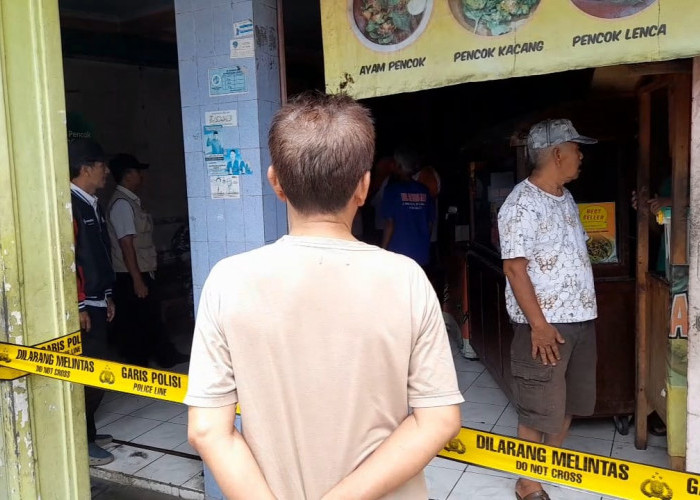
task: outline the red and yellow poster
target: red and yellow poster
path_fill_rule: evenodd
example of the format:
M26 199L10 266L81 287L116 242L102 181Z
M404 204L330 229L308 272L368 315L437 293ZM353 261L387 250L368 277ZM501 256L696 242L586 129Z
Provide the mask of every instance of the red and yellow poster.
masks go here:
M606 202L602 203L582 203L578 205L581 222L589 238L587 242L588 250L592 264L613 263L618 263L616 243L616 230L615 203L611 202Z
M697 35L697 25L700 18L700 1L696 0L321 0L327 91L345 91L358 98L372 97L475 81L539 74L581 68L665 60L700 55L700 39Z

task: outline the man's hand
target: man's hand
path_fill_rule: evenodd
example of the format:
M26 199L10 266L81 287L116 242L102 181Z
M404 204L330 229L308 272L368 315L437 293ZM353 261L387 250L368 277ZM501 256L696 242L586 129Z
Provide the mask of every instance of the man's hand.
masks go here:
M635 211L636 210L638 209L638 196L636 191L632 191L631 200L631 205Z
M647 201L652 216L656 216L656 213L664 207L671 206L672 202L671 198L665 197L659 197L657 196Z
M531 327L532 358L535 359L539 356L541 358L543 365L549 365L556 366L557 361L561 359L557 343L561 344L565 343L565 339L561 335L555 327L548 323L544 323L544 325L537 328Z
M139 298L145 298L149 295L149 290L147 286L142 279L137 279L139 280L134 280L134 291L135 295Z
M91 328L91 321L89 315L87 311L80 311L79 314L79 318L81 330L86 331L84 332L89 332Z
M110 298L106 298L107 306L107 321L110 322L114 319L115 313L116 310L114 301Z

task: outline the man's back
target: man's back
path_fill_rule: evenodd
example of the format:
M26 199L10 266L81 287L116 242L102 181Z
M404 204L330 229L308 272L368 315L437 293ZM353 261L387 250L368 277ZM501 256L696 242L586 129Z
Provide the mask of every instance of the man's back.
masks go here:
M240 401L244 436L277 498L319 498L363 462L406 418L409 406L416 407L456 404L463 400L457 388L453 363L439 305L428 280L418 266L410 260L358 242L321 238L286 237L273 245L224 260L215 267L202 293L191 363L188 405L211 406L212 400L224 405ZM421 474L397 490L391 498L415 499L428 497Z
M435 206L426 186L417 181L411 179L404 181L395 181L388 184L385 190L382 205L383 216L387 219L392 219L394 223L394 231L388 247L389 250L411 257L421 265L428 265L430 258L430 245L431 229L435 216Z

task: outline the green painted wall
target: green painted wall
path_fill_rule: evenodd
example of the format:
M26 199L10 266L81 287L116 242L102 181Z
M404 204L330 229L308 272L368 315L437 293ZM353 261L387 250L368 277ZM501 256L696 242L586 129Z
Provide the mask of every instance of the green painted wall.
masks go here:
M30 345L74 331L78 328L67 157L64 92L58 5L57 0L1 0L0 8L0 340ZM82 387L35 376L0 383L0 499L88 499L90 495Z

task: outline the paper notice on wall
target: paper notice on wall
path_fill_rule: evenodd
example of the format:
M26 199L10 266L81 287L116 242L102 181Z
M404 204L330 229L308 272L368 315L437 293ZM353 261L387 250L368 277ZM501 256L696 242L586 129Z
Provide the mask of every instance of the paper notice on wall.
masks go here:
M240 65L227 68L217 68L208 70L209 82L209 96L212 97L246 93L247 91L247 80L244 67L243 69Z
M225 152L223 142L222 126L218 125L203 126L203 140L205 157L205 161L223 161Z
M252 37L254 33L254 26L252 20L248 19L242 21L234 23L233 28L234 37Z
M206 161L208 175L211 177L227 175L230 173L227 170L227 163L224 161Z
M255 53L255 49L254 38L251 36L248 37L240 38L230 40L230 58L232 59L247 58L254 57Z
M233 127L238 126L237 117L237 110L223 110L217 111L205 112L205 126L212 126Z
M248 163L243 159L241 150L237 148L226 149L225 156L226 170L229 175L249 175L253 173Z
M230 175L211 176L210 179L211 199L236 199L240 198L240 184L238 176Z
M605 202L603 203L584 203L578 204L580 218L584 229L588 235L587 245L590 259L592 264L613 263L618 263L616 239L616 227L615 206L615 202Z

